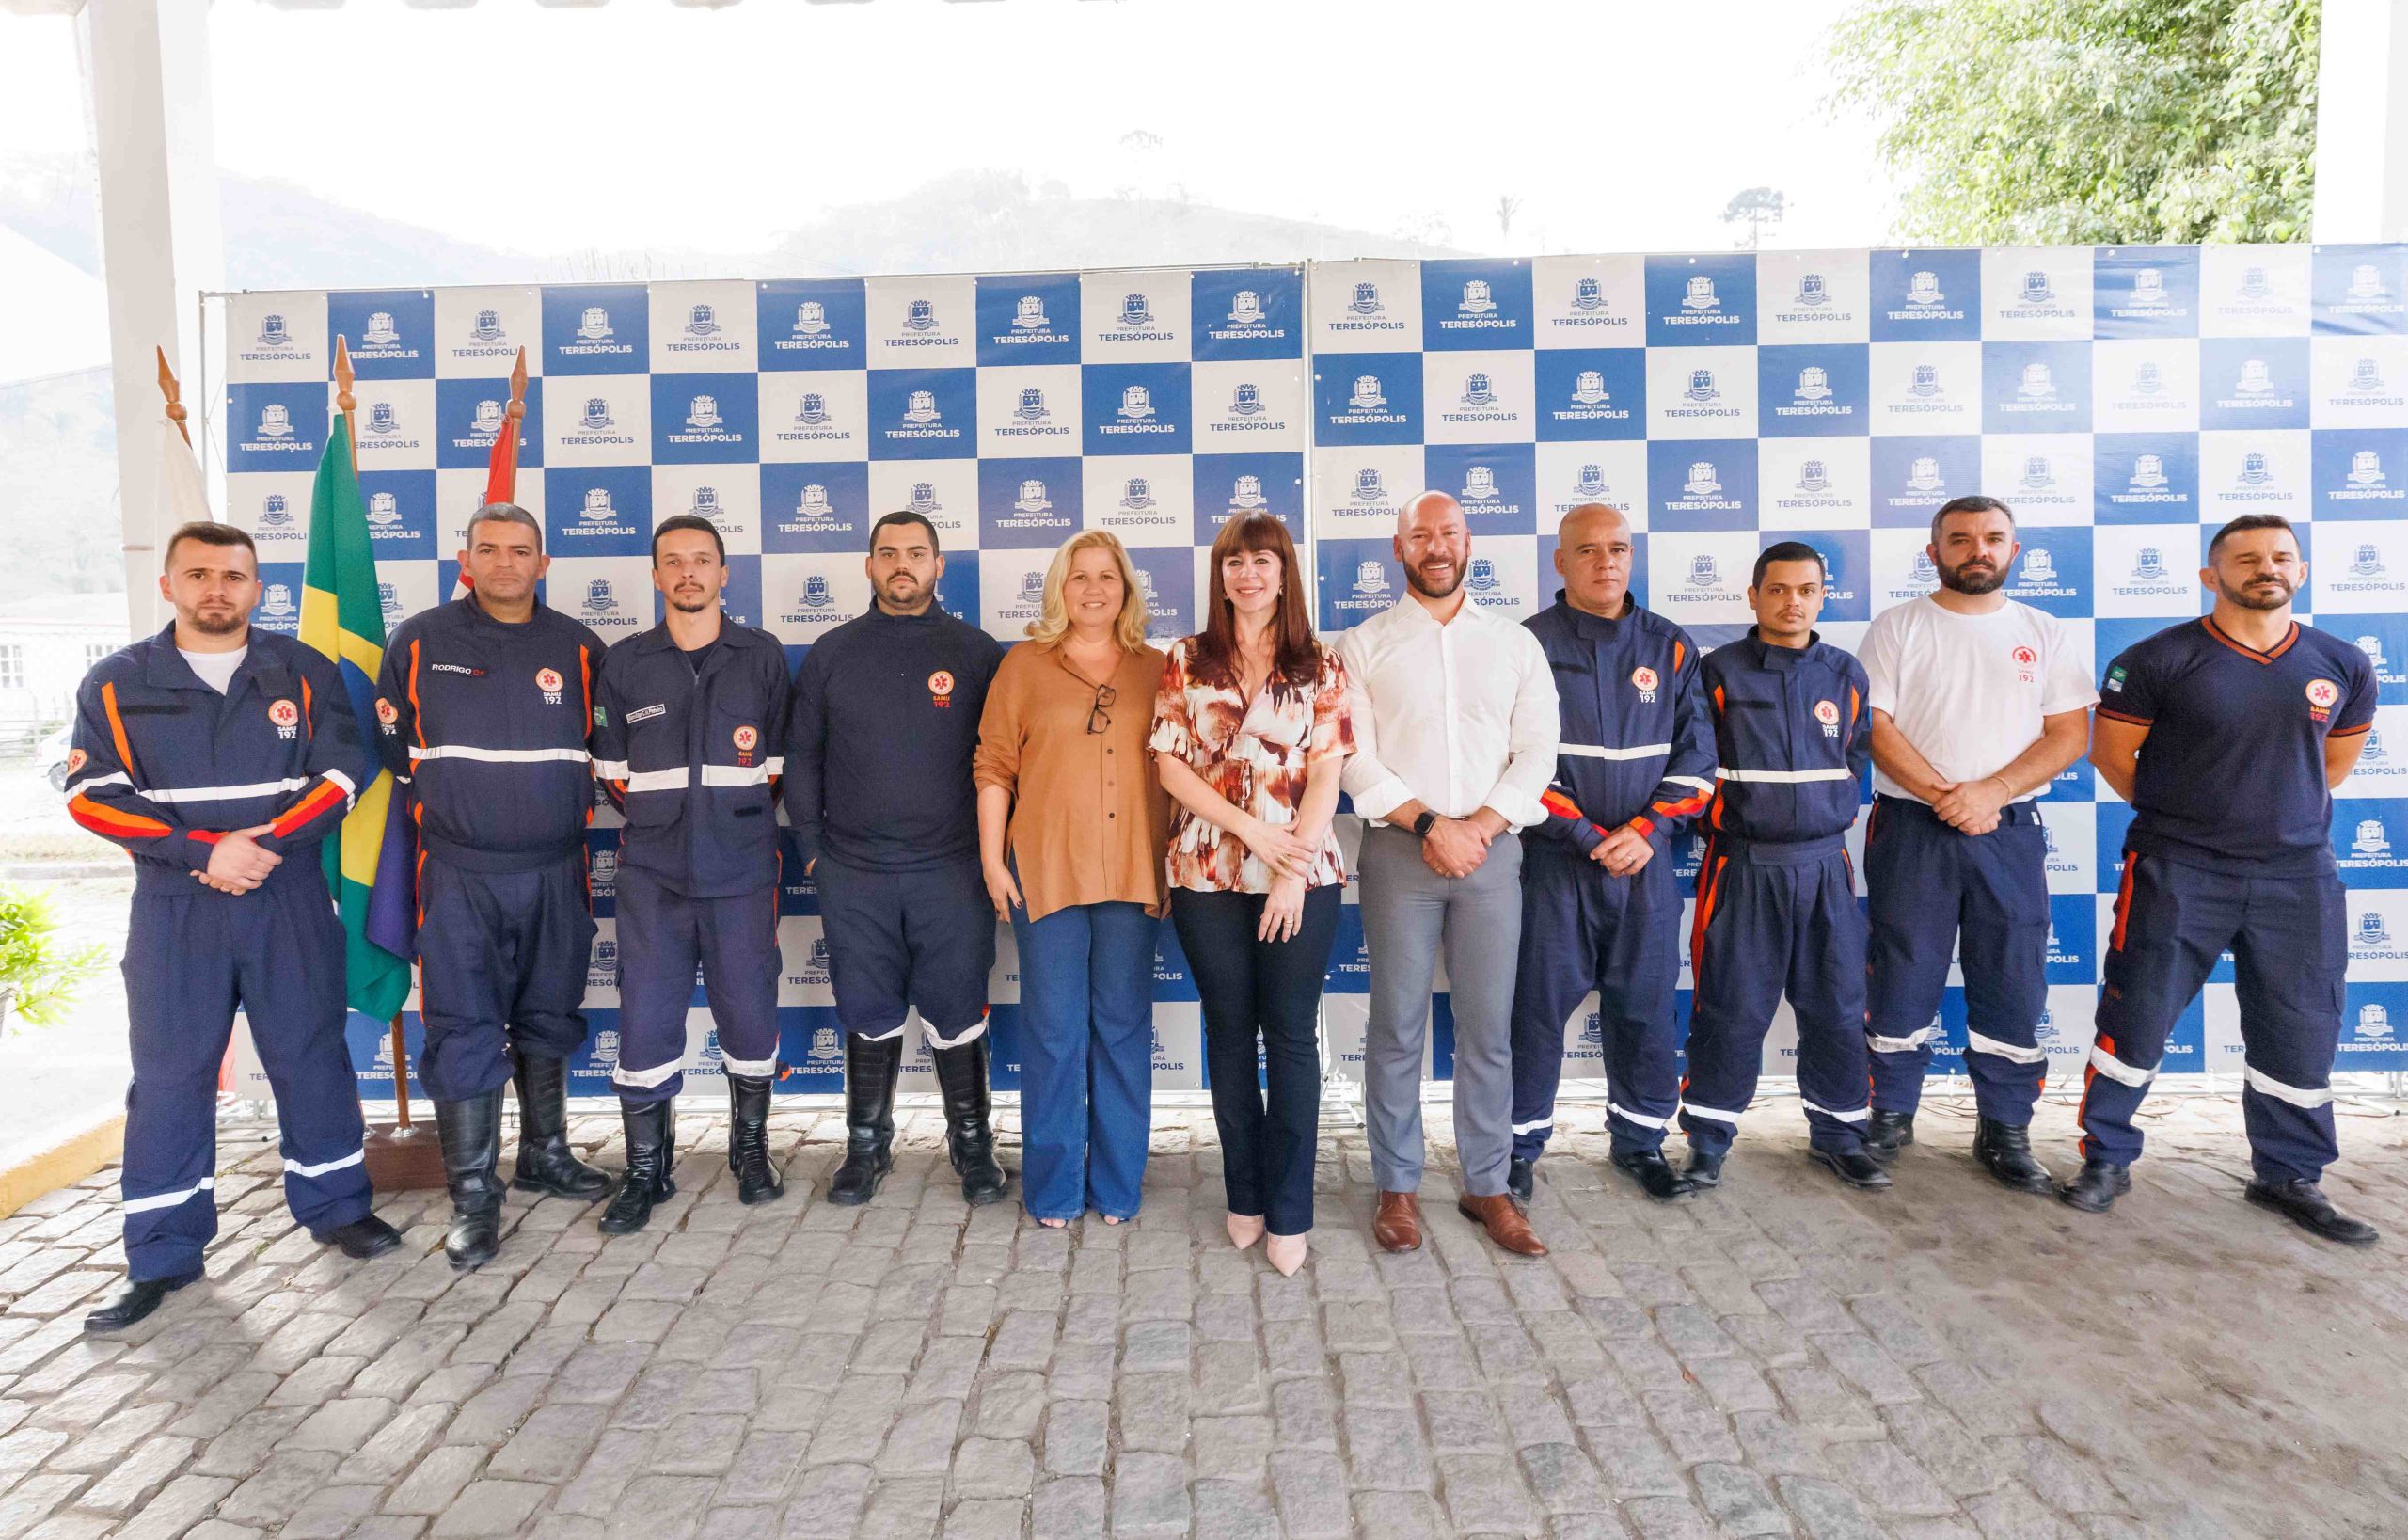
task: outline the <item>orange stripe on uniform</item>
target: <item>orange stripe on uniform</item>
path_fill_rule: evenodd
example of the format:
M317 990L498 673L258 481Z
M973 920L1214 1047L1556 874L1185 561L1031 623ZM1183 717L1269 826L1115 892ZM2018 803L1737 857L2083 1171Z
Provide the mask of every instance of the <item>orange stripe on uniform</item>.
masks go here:
M305 739L314 740L313 705L313 690L306 675L302 681L303 696L302 711Z
M1719 896L1719 878L1728 857L1714 857L1710 845L1692 929L1691 947L1692 992L1694 998L1703 979L1703 943Z
M105 806L81 793L69 802L70 815L80 824L100 834L122 837L160 837L173 833L171 826L161 820Z
M102 698L120 768L131 776L135 770L128 736L121 720L114 682L103 683Z
M340 802L344 795L341 787L329 781L321 781L319 785L292 808L272 822L270 832L273 835L281 836L305 824L334 803Z
M1552 788L1542 793L1541 801L1544 807L1549 812L1560 817L1577 819L1583 817L1577 806L1570 798Z
M2110 940L2111 950L2119 952L2124 949L2130 909L2139 858L2136 853L2127 851L2124 868L2113 912L2114 919Z
M1672 667L1675 674L1679 671L1686 655L1684 644L1680 641L1674 640L1673 646Z
M420 649L419 641L414 637L411 647L410 663L407 679L407 695L411 709L414 733L421 749L427 747L419 698L418 680Z

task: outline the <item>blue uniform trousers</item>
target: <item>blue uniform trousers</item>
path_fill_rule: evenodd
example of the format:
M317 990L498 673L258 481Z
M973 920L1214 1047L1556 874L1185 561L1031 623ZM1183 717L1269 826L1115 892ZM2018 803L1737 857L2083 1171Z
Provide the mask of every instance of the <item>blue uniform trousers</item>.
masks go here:
M1592 989L1599 993L1598 1027L1608 1090L1609 1134L1616 1151L1658 1148L1678 1109L1680 1095L1675 1012L1681 903L1671 859L1660 853L1633 878L1616 877L1569 845L1535 839L1524 841L1523 914L1513 1018L1513 1155L1519 1160L1538 1159L1551 1132L1568 1017Z
M1861 1145L1870 1109L1865 1032L1865 928L1840 836L1783 844L1750 843L1719 834L1709 846L1700 879L1699 911L1692 936L1693 1007L1680 1122L1696 1147L1713 1153L1728 1149L1757 1086L1766 1036L1783 992L1791 1002L1798 1028L1797 1076L1814 1147L1839 1151Z
M287 1202L297 1223L315 1231L364 1218L371 1207L357 1085L345 1040L344 940L313 849L295 852L269 881L247 895L227 896L193 884L191 892L137 892L133 900L124 963L134 1074L128 1096L121 1185L129 1277L138 1281L196 1271L216 1229L214 1186L217 1080L237 1008L244 1012L277 1103Z
M2162 1058L2173 1024L2205 983L2222 950L2233 952L2244 1055L2243 1115L2257 1174L2268 1181L2316 1180L2337 1154L2329 1080L2340 1027L2347 958L2346 903L2343 886L2334 872L2241 877L2127 851L2096 1020L2097 1031L2080 1114L2084 1156L2127 1165L2140 1155L2144 1139L2133 1119Z
M1879 797L1868 829L1865 857L1870 896L1869 1041L1874 1107L1886 1112L1914 1112L1928 1071L1952 950L1960 949L1969 1029L1965 1063L1981 1118L2026 1126L2042 1088L2046 1065L2035 1034L2046 1003L2045 969L2050 921L2045 835L2036 807L2027 802L2002 808L1999 827L1981 836L1963 835L1914 798Z
M923 869L894 872L847 865L823 849L811 869L819 897L837 1016L846 1030L875 1041L901 1035L911 1010L917 1009L930 1047L960 1047L986 1031L989 984L996 949L996 918L975 857Z
M586 1041L587 1024L581 1009L595 930L587 881L587 857L581 847L547 866L526 871L484 871L463 868L430 853L420 872L419 942L424 1044L418 1072L429 1096L441 1103L474 1099L505 1084L512 1078L505 1047L540 1058L565 1059Z
M779 1040L776 1008L782 961L776 933L778 889L774 883L750 894L697 899L674 892L647 871L623 865L619 874L615 916L621 972L621 1045L612 1081L626 1105L646 1105L673 1097L682 1088L682 1064L687 1049L687 1018L699 967L725 1070L729 1073L765 1077L776 1073Z

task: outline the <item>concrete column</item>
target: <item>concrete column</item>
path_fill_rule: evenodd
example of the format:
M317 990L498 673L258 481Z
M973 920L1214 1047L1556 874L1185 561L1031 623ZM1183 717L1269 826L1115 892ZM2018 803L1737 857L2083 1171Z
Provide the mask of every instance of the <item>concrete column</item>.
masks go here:
M103 255L110 329L129 623L138 638L166 623L157 592L161 514L157 503L162 408L152 348L163 347L181 382L194 428L219 415L201 390L198 295L224 284L224 250L212 118L207 0L88 0L82 21L87 89L98 162Z
M2313 237L2319 243L2367 243L2408 240L2408 0L2325 0L2322 9Z

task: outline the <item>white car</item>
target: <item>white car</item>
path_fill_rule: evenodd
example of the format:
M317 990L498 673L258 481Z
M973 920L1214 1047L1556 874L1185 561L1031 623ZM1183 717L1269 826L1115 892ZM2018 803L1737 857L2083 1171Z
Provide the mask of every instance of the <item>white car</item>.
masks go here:
M54 791L64 792L68 774L67 763L70 752L72 722L61 726L41 740L35 752L36 766L43 773Z

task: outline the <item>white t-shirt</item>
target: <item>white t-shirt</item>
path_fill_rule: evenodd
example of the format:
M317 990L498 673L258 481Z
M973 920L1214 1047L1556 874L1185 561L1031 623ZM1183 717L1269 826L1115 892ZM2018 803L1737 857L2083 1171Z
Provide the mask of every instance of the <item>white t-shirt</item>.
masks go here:
M246 656L247 646L222 652L198 652L178 648L180 655L192 668L198 676L222 695L226 693L233 675Z
M2040 737L2043 717L2089 706L2099 701L2088 659L2054 615L2015 600L1988 614L1959 615L1926 596L1893 607L1873 619L1859 652L1869 681L1867 706L1886 713L1944 782L1974 781L2004 769ZM1876 767L1875 786L1881 795L1912 796Z

